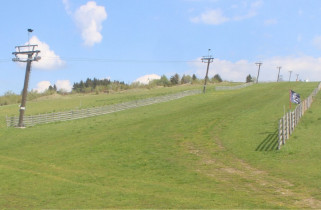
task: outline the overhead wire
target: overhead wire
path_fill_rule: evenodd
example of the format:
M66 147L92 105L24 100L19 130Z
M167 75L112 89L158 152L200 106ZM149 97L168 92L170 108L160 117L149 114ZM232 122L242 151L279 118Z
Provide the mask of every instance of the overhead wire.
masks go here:
M152 60L128 59L123 59L103 58L94 58L68 57L51 57L41 56L41 59L44 60L61 60L73 62L97 62L116 63L189 63L200 62L197 60ZM7 62L12 61L12 59L0 58L0 62Z

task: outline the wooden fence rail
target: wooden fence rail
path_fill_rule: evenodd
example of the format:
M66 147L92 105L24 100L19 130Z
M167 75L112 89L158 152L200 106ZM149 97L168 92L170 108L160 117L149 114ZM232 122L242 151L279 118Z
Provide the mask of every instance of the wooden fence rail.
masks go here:
M145 106L158 103L165 102L181 98L192 95L199 94L203 91L200 90L188 90L190 91L185 91L173 94L145 99L127 102L122 103L113 105L109 105L100 107L89 108L85 109L73 110L62 112L57 112L28 116L24 116L24 126L27 127L33 126L37 124L42 124L63 121L78 119L107 114L120 111L137 107ZM18 125L19 117L17 116L7 116L6 119L7 127L15 127Z
M303 101L292 111L287 112L279 121L279 123L278 130L279 128L278 137L278 149L280 149L282 145L285 145L287 140L289 139L295 128L306 111L310 108L314 98L317 94L321 88L321 84L320 82L317 88L313 90L309 97L308 97Z

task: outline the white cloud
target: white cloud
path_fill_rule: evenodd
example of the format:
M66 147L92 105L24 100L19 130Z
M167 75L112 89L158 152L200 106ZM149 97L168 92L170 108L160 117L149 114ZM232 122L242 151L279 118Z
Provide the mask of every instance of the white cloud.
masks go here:
M48 70L55 69L63 67L66 63L59 57L61 56L56 55L54 51L50 49L50 47L47 43L40 41L36 36L32 36L30 40L30 44L32 45L37 45L39 46L34 49L36 50L40 50L39 56L42 58L38 61L36 61L32 62L32 68L35 68L43 70ZM18 63L20 66L25 67L25 63L19 62ZM26 56L21 55L20 58L22 58L26 59L28 57ZM29 45L28 41L25 45ZM23 50L27 50L29 49L25 49Z
M252 3L251 4L249 8L247 13L243 15L235 16L232 20L239 21L251 18L256 16L258 12L258 9L262 6L263 2L262 0L257 0L259 1L256 1Z
M97 43L100 43L102 40L102 34L100 33L102 29L102 23L106 18L107 20L107 14L104 6L98 6L95 1L90 1L86 3L88 4L83 5L78 8L74 14L74 17L75 21L81 32L82 38L84 41L84 45L88 46L92 46ZM65 0L64 2L69 2ZM67 5L69 4L65 4L65 6ZM68 10L66 10L67 12L68 14Z
M277 77L278 71L276 67L281 65L281 75L283 75L283 78L287 78L290 70L293 71L292 75L299 74L299 78L303 80L308 79L312 81L321 81L321 58L316 58L309 56L304 56L298 57L288 56L286 57L274 57L262 60L263 64L260 72L259 81L276 81ZM255 62L251 62L247 60L241 60L234 62L228 61L226 60L214 59L214 62L210 66L209 77L213 77L215 74L219 74L223 80L234 81L239 81L244 82L247 75L251 74L252 76L256 77L258 68L255 64ZM200 62L200 58L197 59L198 62L193 63L191 67L193 73L194 71L199 78L204 78L206 71L206 64Z
M297 42L301 42L302 40L302 34L298 34L297 37Z
M279 22L275 19L268 19L264 21L264 25L267 26L274 25L278 23Z
M217 59L214 59L213 63L210 64L210 67L208 75L211 79L215 74L219 74L222 78L223 80L234 81L245 81L245 79L248 74L254 75L255 71L256 68L254 64L246 60L241 60L234 63L230 61ZM192 64L195 69L196 75L200 78L204 78L206 73L206 68L207 64L199 62L196 62ZM201 60L201 57L196 60Z
M150 74L152 75L147 75L140 77L133 82L138 82L142 84L149 84L149 82L156 79L160 79L161 78L160 76L155 74Z
M218 25L223 23L229 21L229 18L225 17L220 9L215 9L217 10L209 10L198 16L190 19L192 23L201 23L213 25Z
M228 17L222 13L224 12L220 9L215 9L209 10L196 17L190 18L190 21L194 23L202 23L212 25L217 25L222 24L229 21L240 21L254 17L258 14L258 9L262 6L263 2L262 0L259 0L252 3L248 6L247 2L243 2L239 3L244 5L239 5L235 4L230 7L233 9L239 11L239 10L244 11L245 14L239 15L232 15Z
M71 92L72 88L72 86L69 80L58 80L56 83L57 90L60 91Z
M321 49L321 36L316 36L313 40L313 42L314 46L318 48L319 49Z
M49 87L51 84L49 81L42 81L38 83L36 88L33 89L33 91L37 91L38 93L42 93L46 91Z
M65 7L65 11L66 11L68 15L72 15L72 12L70 8L70 4L69 0L62 0Z

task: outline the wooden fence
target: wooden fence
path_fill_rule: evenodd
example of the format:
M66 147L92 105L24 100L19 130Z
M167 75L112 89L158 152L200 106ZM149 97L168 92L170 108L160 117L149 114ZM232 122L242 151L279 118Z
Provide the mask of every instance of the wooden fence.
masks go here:
M216 85L215 90L219 91L222 90L234 90L243 88L253 85L252 81L251 83L246 83L241 85L233 86L217 86Z
M63 121L78 119L107 114L117 112L124 110L158 103L165 102L181 98L192 95L199 94L203 91L200 90L191 90L168 95L150 98L133 101L112 105L110 105L85 109L74 110L62 112L56 112L44 114L35 115L31 116L24 116L24 126L26 127L33 126L37 124L42 124ZM15 127L18 125L19 117L17 116L6 117L7 127Z
M284 146L286 142L290 137L301 118L304 114L310 107L315 97L321 88L321 82L315 90L311 93L309 97L308 97L303 101L292 111L287 112L279 121L278 136L278 148L279 150L283 144Z

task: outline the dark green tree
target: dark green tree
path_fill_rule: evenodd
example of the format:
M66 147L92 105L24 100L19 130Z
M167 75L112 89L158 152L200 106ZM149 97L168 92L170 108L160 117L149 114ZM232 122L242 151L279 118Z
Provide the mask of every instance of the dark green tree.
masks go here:
M219 83L223 81L220 75L218 74L214 75L214 77L212 79L213 82Z
M246 78L246 83L254 82L253 81L253 79L251 75L249 74Z
M184 74L181 79L181 84L185 84L193 82L192 81L192 77L190 75L186 75Z
M179 76L177 73L171 77L170 80L171 84L174 85L178 85L180 80Z

